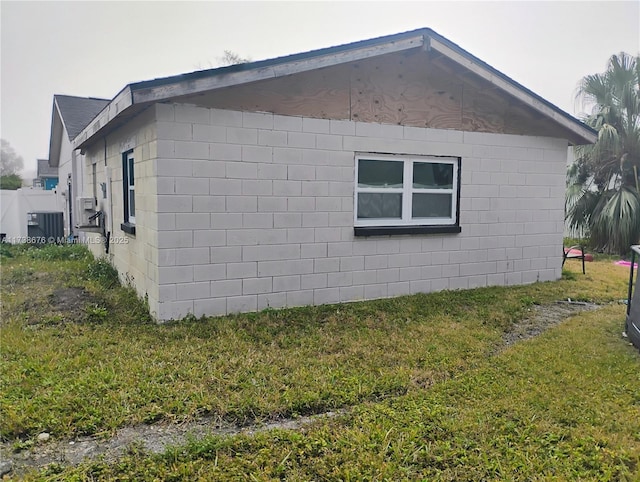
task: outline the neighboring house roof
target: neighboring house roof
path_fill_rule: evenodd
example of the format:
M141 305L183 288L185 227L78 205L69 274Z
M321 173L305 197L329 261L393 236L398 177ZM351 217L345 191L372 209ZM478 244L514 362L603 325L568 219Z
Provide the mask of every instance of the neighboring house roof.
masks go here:
M74 148L81 148L91 143L94 136L107 133L121 125L149 104L194 96L215 90L297 74L394 53L417 49L429 52L435 51L438 55L447 59L450 65L462 73L459 77L473 76L521 105L536 115L552 122L558 126L558 131L573 144L587 144L595 142L598 134L593 129L474 56L457 45L428 28L424 28L398 34L261 61L205 70L130 84L120 91L110 103L75 139Z
M37 159L37 173L36 178L48 177L58 177L58 168L50 166L48 159Z
M49 164L54 167L58 166L60 161L59 156L61 141L62 143L63 130L66 130L69 141L72 141L90 122L101 111L111 102L107 99L90 98L62 95L54 95L50 140L49 159Z
M88 98L63 95L54 95L54 102L56 103L67 132L70 142L89 124L89 122L111 101L107 99Z

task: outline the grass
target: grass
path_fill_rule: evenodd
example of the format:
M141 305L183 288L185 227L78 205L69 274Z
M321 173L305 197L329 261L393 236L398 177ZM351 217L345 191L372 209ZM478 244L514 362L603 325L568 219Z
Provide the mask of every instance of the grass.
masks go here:
M598 312L580 316L528 343L517 346L458 376L421 390L377 403L363 403L342 419L321 421L303 432L273 431L252 436L210 437L155 457L140 453L130 455L111 466L101 463L88 464L63 474L83 478L153 480L433 480L460 481L501 480L637 480L640 449L640 387L637 353L619 340L620 306L613 306Z
M632 480L638 473L640 446L640 384L637 353L620 339L625 307L617 304L575 318L535 339L492 356L508 326L530 313L532 305L567 298L605 303L625 298L628 271L605 260L588 264L586 276L579 272L579 263L567 263L563 281L525 286L438 293L346 305L302 308L155 325L144 314L144 306L127 287L114 286L113 272L79 251L53 255L18 247L2 258L2 366L0 394L3 439L25 440L44 430L59 438L88 434L108 434L120 426L159 420L183 420L206 413L239 423L353 407L347 416L319 422L303 432L273 431L253 436L211 437L156 457L136 452L113 465L97 462L74 469L53 469L31 477L45 480L94 479L147 480L275 479L300 480L527 480L550 479ZM68 311L59 307L53 294L72 289L85 294Z

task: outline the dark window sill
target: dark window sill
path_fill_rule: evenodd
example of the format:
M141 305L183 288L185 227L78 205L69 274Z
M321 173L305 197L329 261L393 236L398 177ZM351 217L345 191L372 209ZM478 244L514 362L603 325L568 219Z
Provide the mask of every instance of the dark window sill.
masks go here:
M456 234L461 232L461 227L457 225L437 226L376 226L354 227L354 232L355 236L374 236L395 235L418 234Z
M135 235L136 233L136 229L135 225L127 222L126 223L122 223L120 227L125 233L136 236Z

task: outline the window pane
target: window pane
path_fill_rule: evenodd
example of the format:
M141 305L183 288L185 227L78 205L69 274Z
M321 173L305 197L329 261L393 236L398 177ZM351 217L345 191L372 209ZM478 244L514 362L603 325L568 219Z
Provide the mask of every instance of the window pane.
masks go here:
M129 169L128 180L129 185L133 186L135 181L134 174L134 160L131 156L128 160Z
M412 199L412 218L449 218L453 217L452 208L452 194L418 193L414 193Z
M358 167L358 187L377 187L402 188L403 184L403 176L404 162L394 161L359 160Z
M129 215L131 216L135 216L135 191L131 188L129 191Z
M430 163L414 162L413 167L413 187L416 188L441 189L452 189L453 185L453 164L437 163Z
M402 194L398 193L389 194L379 193L358 193L358 212L357 217L361 219L382 218L402 218Z

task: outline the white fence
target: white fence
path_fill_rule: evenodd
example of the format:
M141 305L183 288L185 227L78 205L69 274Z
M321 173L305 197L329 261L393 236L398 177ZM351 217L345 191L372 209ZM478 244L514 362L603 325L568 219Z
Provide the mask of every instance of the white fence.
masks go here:
M24 188L16 190L0 190L0 232L6 235L5 241L11 243L18 243L26 240L27 234L27 213L32 212L50 212L55 211L62 212L64 209L64 200L52 190L44 190L29 188Z

